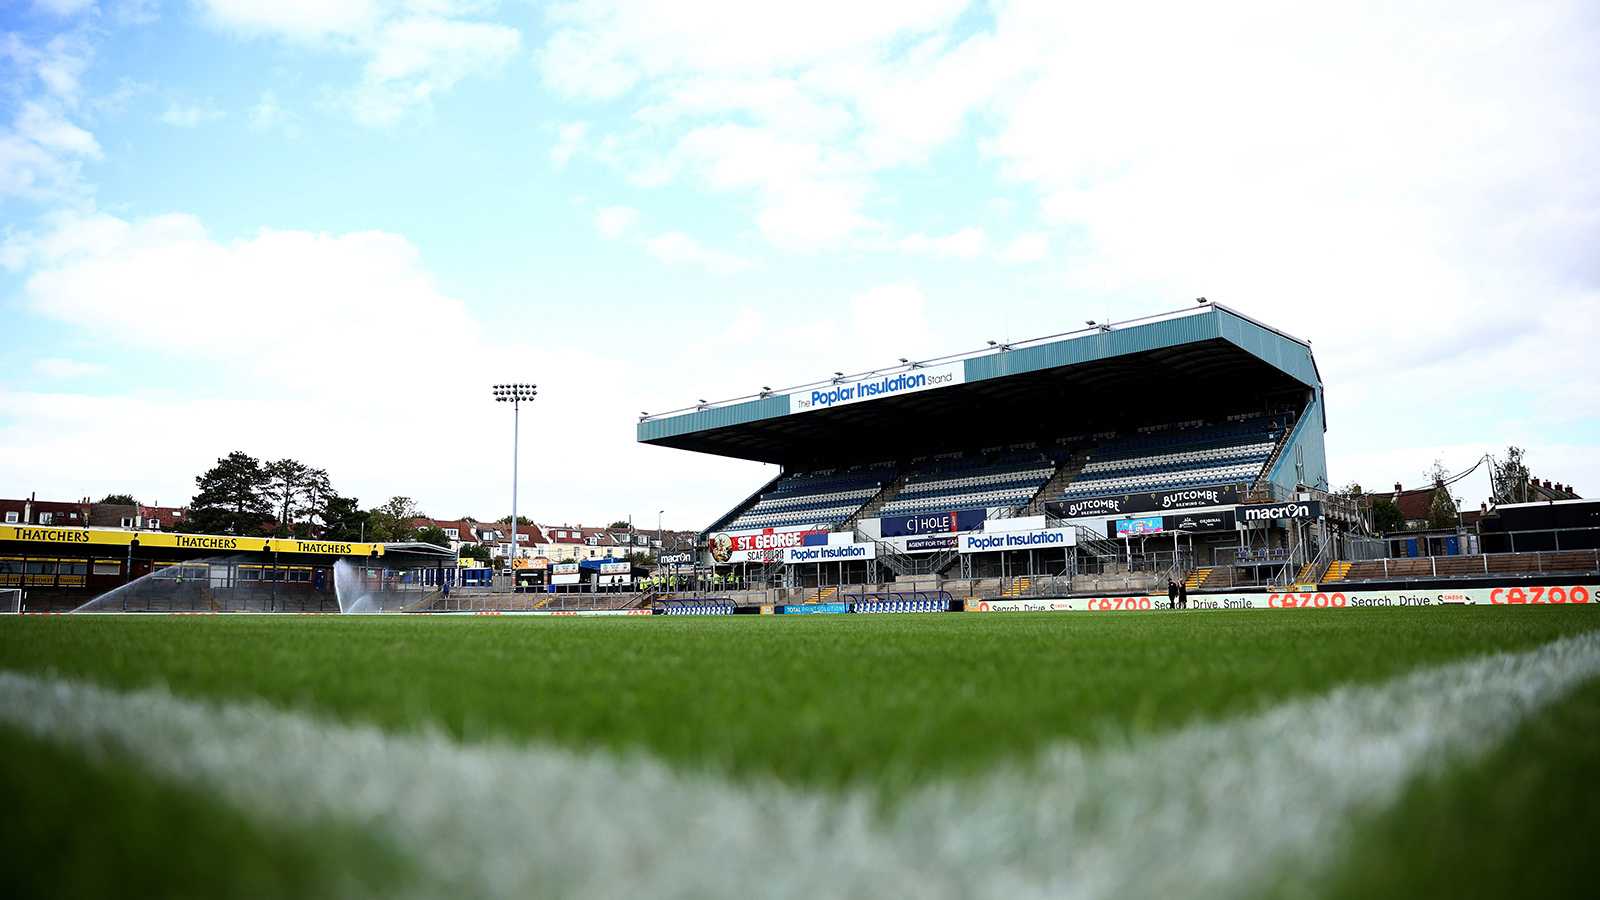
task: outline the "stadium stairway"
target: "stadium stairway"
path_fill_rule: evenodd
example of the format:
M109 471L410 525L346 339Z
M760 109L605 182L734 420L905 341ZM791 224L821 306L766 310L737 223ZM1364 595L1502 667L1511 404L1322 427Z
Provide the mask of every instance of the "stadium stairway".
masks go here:
M1002 598L1016 598L1028 592L1032 586L1032 578L1025 576L1019 576L1011 580L1010 584L1002 594Z
M1201 586L1208 578L1212 570L1211 568L1202 568L1193 570L1189 573L1184 583L1186 590L1192 592Z
M1353 564L1354 563L1343 561L1339 561L1333 563L1324 577L1323 582L1332 582L1343 581L1347 576Z
M829 602L829 598L833 597L841 588L836 585L823 587L816 595L805 601L806 604L815 604Z
M411 613L423 611L443 597L443 590L436 590L426 594L421 598L408 606L402 607L401 612L407 613Z
M1056 472L1025 506L1019 515L1026 516L1040 515L1046 513L1046 504L1062 495L1070 484L1080 473L1089 460L1091 454L1096 448L1095 444L1073 451Z
M899 473L899 475L874 496L846 521L840 531L854 531L859 522L875 515L887 503L893 499L903 489L909 478L916 474L918 470L907 470Z

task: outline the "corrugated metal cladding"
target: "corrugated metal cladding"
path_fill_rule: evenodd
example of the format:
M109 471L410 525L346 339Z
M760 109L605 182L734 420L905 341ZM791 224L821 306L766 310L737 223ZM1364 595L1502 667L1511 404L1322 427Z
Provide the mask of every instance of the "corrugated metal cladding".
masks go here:
M1219 308L1213 307L1204 312L1055 342L972 358L964 362L967 383L1056 368L1215 339L1224 339L1312 388L1320 384L1310 350L1305 346ZM789 402L786 394L638 424L638 440L645 442L789 415Z
M637 428L638 440L643 442L787 415L789 411L789 401L787 395L749 401L733 405L689 413L665 419L655 419L639 423Z

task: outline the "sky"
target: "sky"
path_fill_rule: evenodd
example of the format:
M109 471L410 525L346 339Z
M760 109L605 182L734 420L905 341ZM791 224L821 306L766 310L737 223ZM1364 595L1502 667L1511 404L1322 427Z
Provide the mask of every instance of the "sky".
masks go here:
M901 2L502 2L470 0L0 0L0 495L68 499L122 492L170 506L187 501L196 476L232 450L326 468L336 489L369 505L403 494L436 518L509 514L512 413L489 394L496 381L537 382L540 397L520 412L520 513L544 522L701 528L776 474L774 468L636 444L638 415L930 356L1189 306L1202 295L1311 341L1326 388L1331 481L1416 486L1435 458L1454 471L1515 443L1536 475L1600 494L1600 152L1600 7L1590 2L1243 3ZM1484 499L1488 482L1475 476L1461 485L1468 505Z

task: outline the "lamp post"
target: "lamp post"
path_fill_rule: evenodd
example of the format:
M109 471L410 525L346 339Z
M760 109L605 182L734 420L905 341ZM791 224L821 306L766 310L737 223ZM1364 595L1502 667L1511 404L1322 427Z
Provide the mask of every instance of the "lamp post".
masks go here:
M512 566L517 556L517 539L518 535L517 506L518 451L520 402L525 401L531 402L537 395L537 386L529 383L494 384L493 392L496 402L512 402L514 412L513 467L512 500L510 546L508 568Z

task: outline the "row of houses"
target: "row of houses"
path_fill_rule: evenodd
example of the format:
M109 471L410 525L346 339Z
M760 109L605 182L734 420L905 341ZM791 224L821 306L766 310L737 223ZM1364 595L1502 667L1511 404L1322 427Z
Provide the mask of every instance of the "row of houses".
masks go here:
M519 526L516 537L519 558L543 557L554 561L611 558L625 558L635 553L670 552L691 549L697 533L690 531L644 531L561 524ZM35 494L23 499L0 499L0 520L3 524L116 529L140 531L173 531L183 524L188 508L133 504L129 505L97 503L85 498L75 502L39 500ZM435 526L444 531L457 555L470 546L485 546L495 558L510 558L510 526L504 523L481 523L471 520L439 520L420 516L412 521L418 529Z
M521 525L516 528L516 559L544 558L554 561L596 559L621 559L637 553L650 554L691 549L695 543L696 531L646 531L562 524L558 525ZM413 520L413 526L419 529L436 527L442 530L458 555L475 546L485 547L498 559L511 558L512 528L505 522L482 523L471 519L447 520L419 517Z
M181 507L170 507L95 503L86 497L76 502L40 501L34 493L25 499L0 499L0 519L4 524L107 528L130 530L172 530L182 522L187 509Z

